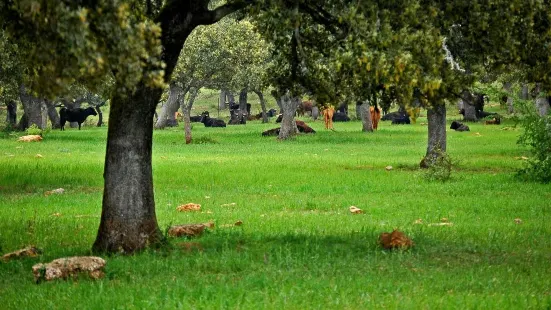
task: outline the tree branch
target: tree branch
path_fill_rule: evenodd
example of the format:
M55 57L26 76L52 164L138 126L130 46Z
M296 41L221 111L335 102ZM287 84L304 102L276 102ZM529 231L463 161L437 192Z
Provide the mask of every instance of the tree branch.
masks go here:
M213 24L219 21L226 16L247 7L248 6L253 4L257 1L253 0L239 0L237 1L231 2L223 5L215 9L204 12L198 16L198 23L202 25L208 25Z

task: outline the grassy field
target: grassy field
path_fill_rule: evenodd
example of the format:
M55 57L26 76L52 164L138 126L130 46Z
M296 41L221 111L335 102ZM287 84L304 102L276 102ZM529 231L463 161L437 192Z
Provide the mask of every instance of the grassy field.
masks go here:
M335 123L335 131L324 131L321 122L309 122L318 133L284 142L259 136L262 131L277 126L256 121L246 125L223 128L205 128L200 124L193 127L194 139L205 142L185 146L182 127L155 131L153 161L156 206L159 225L164 230L175 224L214 222L216 227L197 239L172 239L166 247L131 256L107 256L106 278L96 281L85 279L34 284L31 265L64 256L88 255L97 231L101 209L106 128L89 127L50 132L41 143L19 143L13 135L0 135L0 255L34 243L45 252L39 257L0 263L0 309L366 309L379 308L402 309L550 309L551 302L551 186L518 181L513 174L523 163L514 157L530 155L515 143L521 130L508 123L497 126L470 124L471 132L448 131L448 152L458 163L449 182L428 182L417 166L426 149L426 120L422 118L412 126L394 126L382 121L380 130L372 134L360 133L360 122ZM377 245L379 233L399 228L414 240L415 246L409 251L385 251ZM201 203L202 212L178 213L175 207L189 202ZM43 192L62 187L66 194L45 196ZM362 209L364 214L353 215L347 209L353 205ZM430 226L446 217L453 226ZM242 226L229 226L240 219Z

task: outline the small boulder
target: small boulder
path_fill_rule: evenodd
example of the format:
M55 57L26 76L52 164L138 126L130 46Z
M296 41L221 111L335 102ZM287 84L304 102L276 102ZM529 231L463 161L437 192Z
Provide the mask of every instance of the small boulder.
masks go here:
M213 228L215 224L211 223L204 224L193 224L179 225L171 226L168 231L168 235L172 237L183 237L181 236L190 237L196 237L202 235L206 228Z
M6 262L10 260L25 257L35 257L42 253L43 251L33 246L30 246L10 253L8 253L2 256L2 260Z
M105 260L99 257L89 256L76 256L74 257L69 257L56 259L49 263L45 264L41 263L33 266L32 269L36 282L38 283L42 280L50 281L56 279L61 279L76 278L81 273L86 274L93 279L98 279L104 277L104 269L106 262Z

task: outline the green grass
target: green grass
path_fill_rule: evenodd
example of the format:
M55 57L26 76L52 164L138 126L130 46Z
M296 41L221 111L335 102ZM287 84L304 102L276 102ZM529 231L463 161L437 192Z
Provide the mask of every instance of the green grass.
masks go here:
M284 142L260 136L260 131L277 126L256 121L243 126L208 129L194 123L193 136L204 143L185 145L182 127L156 131L154 135L153 165L157 216L161 230L175 224L215 222L217 227L196 240L172 239L166 247L131 256L107 256L106 278L98 281L83 279L34 284L31 269L33 264L71 255L88 255L99 224L103 186L102 176L106 134L106 128L86 127L82 130L53 131L40 143L19 143L14 136L0 135L0 254L33 244L45 250L42 256L0 263L0 309L175 309L331 309L412 308L543 309L551 307L551 188L547 185L520 182L513 175L523 163L515 157L530 155L515 143L521 129L500 130L513 125L489 126L470 124L471 132L448 131L448 150L452 158L459 161L449 182L427 182L417 167L426 149L426 119L422 118L414 126L394 126L382 121L380 130L373 134L360 133L360 122L336 123L334 132L324 130L321 122L309 122L318 133ZM398 228L414 239L415 247L408 251L384 251L377 244L378 234ZM177 213L176 206L189 202L201 203L203 212ZM44 192L61 187L67 191L64 195L44 196ZM352 205L362 208L365 214L351 215L347 209ZM453 226L428 226L447 217ZM184 243L194 242L201 250L187 250ZM243 221L243 226L224 228L238 220ZM515 224L514 218L522 218L522 224ZM384 169L389 165L395 167L391 172ZM424 224L413 224L420 217Z

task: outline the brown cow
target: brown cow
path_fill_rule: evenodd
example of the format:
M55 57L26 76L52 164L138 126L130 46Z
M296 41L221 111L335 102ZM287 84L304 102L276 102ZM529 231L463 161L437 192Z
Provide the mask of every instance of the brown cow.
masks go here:
M374 130L377 130L379 121L380 121L381 115L381 113L378 107L374 106L376 107L371 106L370 108L370 112L372 121L372 126Z
M334 107L330 105L325 109L323 111L325 126L326 129L333 129L333 116L335 111Z
M311 101L302 101L297 108L297 115L300 116L305 116L303 115L307 112L312 112L313 102Z

